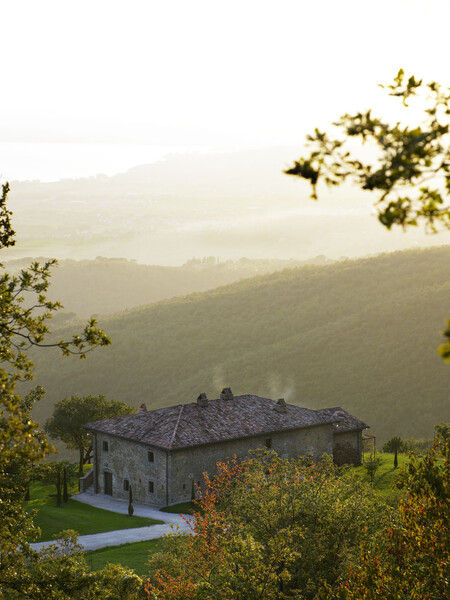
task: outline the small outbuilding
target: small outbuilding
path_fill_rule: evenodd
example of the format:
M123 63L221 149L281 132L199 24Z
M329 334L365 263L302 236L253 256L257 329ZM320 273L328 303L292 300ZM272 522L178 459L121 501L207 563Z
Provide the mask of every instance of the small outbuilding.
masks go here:
M285 403L284 399L275 400L253 395L234 396L230 388L224 388L218 399L209 400L205 394L200 394L196 402L148 411L143 403L138 413L88 424L85 428L93 434L94 444L93 472L82 483L82 489L93 480L93 492L126 499L132 486L134 500L161 506L191 500L197 487L201 486L204 472L214 474L217 463L235 455L242 460L248 457L249 450L263 447L272 448L284 459L309 454L316 460L324 453L333 454L337 463L349 462L360 465L362 449L362 431L368 426L339 407L319 410L313 410Z

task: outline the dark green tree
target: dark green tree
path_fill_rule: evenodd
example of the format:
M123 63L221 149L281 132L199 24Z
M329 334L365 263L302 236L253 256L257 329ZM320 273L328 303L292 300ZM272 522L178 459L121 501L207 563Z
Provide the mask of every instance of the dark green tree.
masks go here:
M68 492L67 477L67 468L65 465L63 468L63 502L66 504L69 498Z
M54 485L56 489L56 505L61 508L62 502L67 502L68 498L67 482L67 478L73 478L76 474L76 465L72 465L67 461L54 461L50 462L44 462L36 466L33 472L33 481L42 481L49 485Z
M61 400L55 404L53 415L46 421L45 429L51 438L63 441L68 448L77 450L79 454L79 475L83 475L83 465L88 464L91 460L93 449L92 434L85 430L84 426L90 422L131 414L135 412L135 408L120 401L113 400L109 401L102 395L94 396L90 395L84 397L74 396Z
M406 111L411 104L419 103L422 110L422 121L413 126L389 123L373 115L371 110L350 114L345 114L333 124L334 130L332 134L316 130L306 138L311 149L309 156L299 158L285 173L308 180L312 187L312 199L318 199L317 185L322 181L329 186L337 186L350 179L362 190L375 193L377 197L375 205L380 223L389 230L394 226L409 227L424 222L427 229L432 232L450 228L450 88L444 88L434 81L426 84L412 76L407 79L401 68L392 84L382 86L393 97L402 100ZM363 153L348 147L358 142L377 151L377 161L366 160ZM444 332L447 341L438 348L444 360L450 361L450 319Z
M364 466L369 476L371 482L373 486L373 484L376 472L379 468L381 465L381 461L380 457L377 457L373 455L371 455L368 460L364 461Z
M396 469L398 466L398 452L402 452L405 447L404 443L399 436L395 436L386 442L383 446L383 452L394 453L394 468Z
M129 489L129 495L128 514L131 518L132 517L134 513L133 500L132 491L132 487L130 484Z

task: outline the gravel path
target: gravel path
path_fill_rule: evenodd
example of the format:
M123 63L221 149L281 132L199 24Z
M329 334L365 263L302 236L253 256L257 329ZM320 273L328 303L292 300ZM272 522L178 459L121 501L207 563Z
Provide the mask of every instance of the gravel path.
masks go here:
M101 533L79 536L79 542L84 550L88 551L110 546L159 538L173 530L188 531L190 529L184 518L176 514L162 512L157 508L144 504L133 502L134 515L164 521L164 524L150 526L138 528L117 530ZM71 499L113 512L128 514L128 501L114 498L104 495L83 493L72 496ZM37 550L58 542L55 541L30 543L33 549ZM189 514L183 517L190 518Z

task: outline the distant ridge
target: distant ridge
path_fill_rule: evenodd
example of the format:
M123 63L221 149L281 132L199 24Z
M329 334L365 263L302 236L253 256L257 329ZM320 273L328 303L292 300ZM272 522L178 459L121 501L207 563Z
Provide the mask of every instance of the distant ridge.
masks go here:
M245 258L235 261L221 261L212 256L188 260L183 266L177 267L139 264L135 261L119 258L98 257L94 260L63 260L52 270L51 289L51 297L59 300L65 308L56 315L53 322L60 324L78 317L86 318L96 314L110 314L174 297L207 290L261 274L271 273L278 270L300 266L327 264L333 262L322 255L309 260L251 259ZM34 261L42 263L48 259L40 257L19 259L5 263L6 270L13 272L28 266Z
M372 203L359 191L349 186L334 191L323 189L319 203L309 199L309 187L282 173L296 157L299 149L282 147L215 154L172 154L165 160L141 166L111 177L101 176L47 183L31 182L15 182L11 187L9 199L14 210L14 226L17 232L17 246L3 250L3 259L45 254L57 258L93 259L97 256L122 256L149 264L180 265L193 256L218 256L235 260L245 256L269 259L309 258L323 254L334 259L344 256L360 256L415 246L433 246L450 242L450 232L444 232L439 236L426 235L422 228L412 228L407 231L384 231L373 214Z

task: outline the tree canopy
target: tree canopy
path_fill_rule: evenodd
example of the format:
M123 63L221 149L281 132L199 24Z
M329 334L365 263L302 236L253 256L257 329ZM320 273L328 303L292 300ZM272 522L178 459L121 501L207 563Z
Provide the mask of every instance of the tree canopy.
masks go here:
M383 446L383 452L394 453L394 468L398 468L398 452L401 452L405 450L405 444L402 439L398 436L394 436L386 442Z
M68 448L79 450L79 469L82 474L83 465L90 462L92 455L92 434L84 429L84 425L90 422L121 416L134 413L136 409L120 401L112 400L108 401L104 395L94 396L90 395L85 397L72 396L56 403L52 417L45 423L45 429L51 438L59 439L65 443Z
M345 571L358 552L359 544L379 528L384 518L372 489L348 471L337 473L331 459L325 455L316 465L309 456L291 460L280 459L274 451L261 450L255 452L252 458L242 463L235 460L219 463L217 476L210 478L205 474L206 490L202 493L192 526L192 533L166 538L163 552L152 557L150 563L151 580L148 587L150 597L167 600L178 598L256 599L314 599L324 582L334 583Z
M407 79L401 68L392 84L380 86L388 90L391 96L401 99L406 110L414 101L421 102L423 121L413 126L389 123L373 115L371 110L354 114L344 114L334 125L336 136L317 130L306 138L313 149L308 157L297 160L285 173L309 180L312 186L312 198L317 199L317 186L320 179L330 186L339 185L349 178L364 190L378 193L376 204L379 221L389 229L396 224L404 227L417 225L419 221L424 221L431 231L436 231L439 224L450 229L450 155L449 134L450 112L450 88L444 88L434 81L426 84L412 76ZM377 149L377 161L368 161L348 148L348 141L356 139Z
M394 598L398 600L441 600L448 597L448 575L450 571L450 547L449 526L450 504L450 433L448 425L436 426L436 435L433 447L422 456L412 456L411 462L405 466L398 479L398 486L407 492L400 500L398 510L391 514L386 527L378 533L370 543L363 545L360 557L333 591L329 586L327 598L345 600L376 600L380 598Z
M450 562L449 515L449 427L443 424L437 427L433 447L423 455L413 455L397 477L396 486L404 491L397 504L391 507L376 500L371 487L364 485L352 470L337 471L327 456L315 465L309 457L300 457L296 460L282 460L273 451L257 450L251 459L242 463L235 460L219 463L217 476L205 477L206 490L201 493L192 523L192 534L172 534L165 538L162 552L152 555L149 562L150 579L146 587L150 598L162 600L199 599L249 600L253 599L376 600L383 598L402 600L440 600L447 597Z

